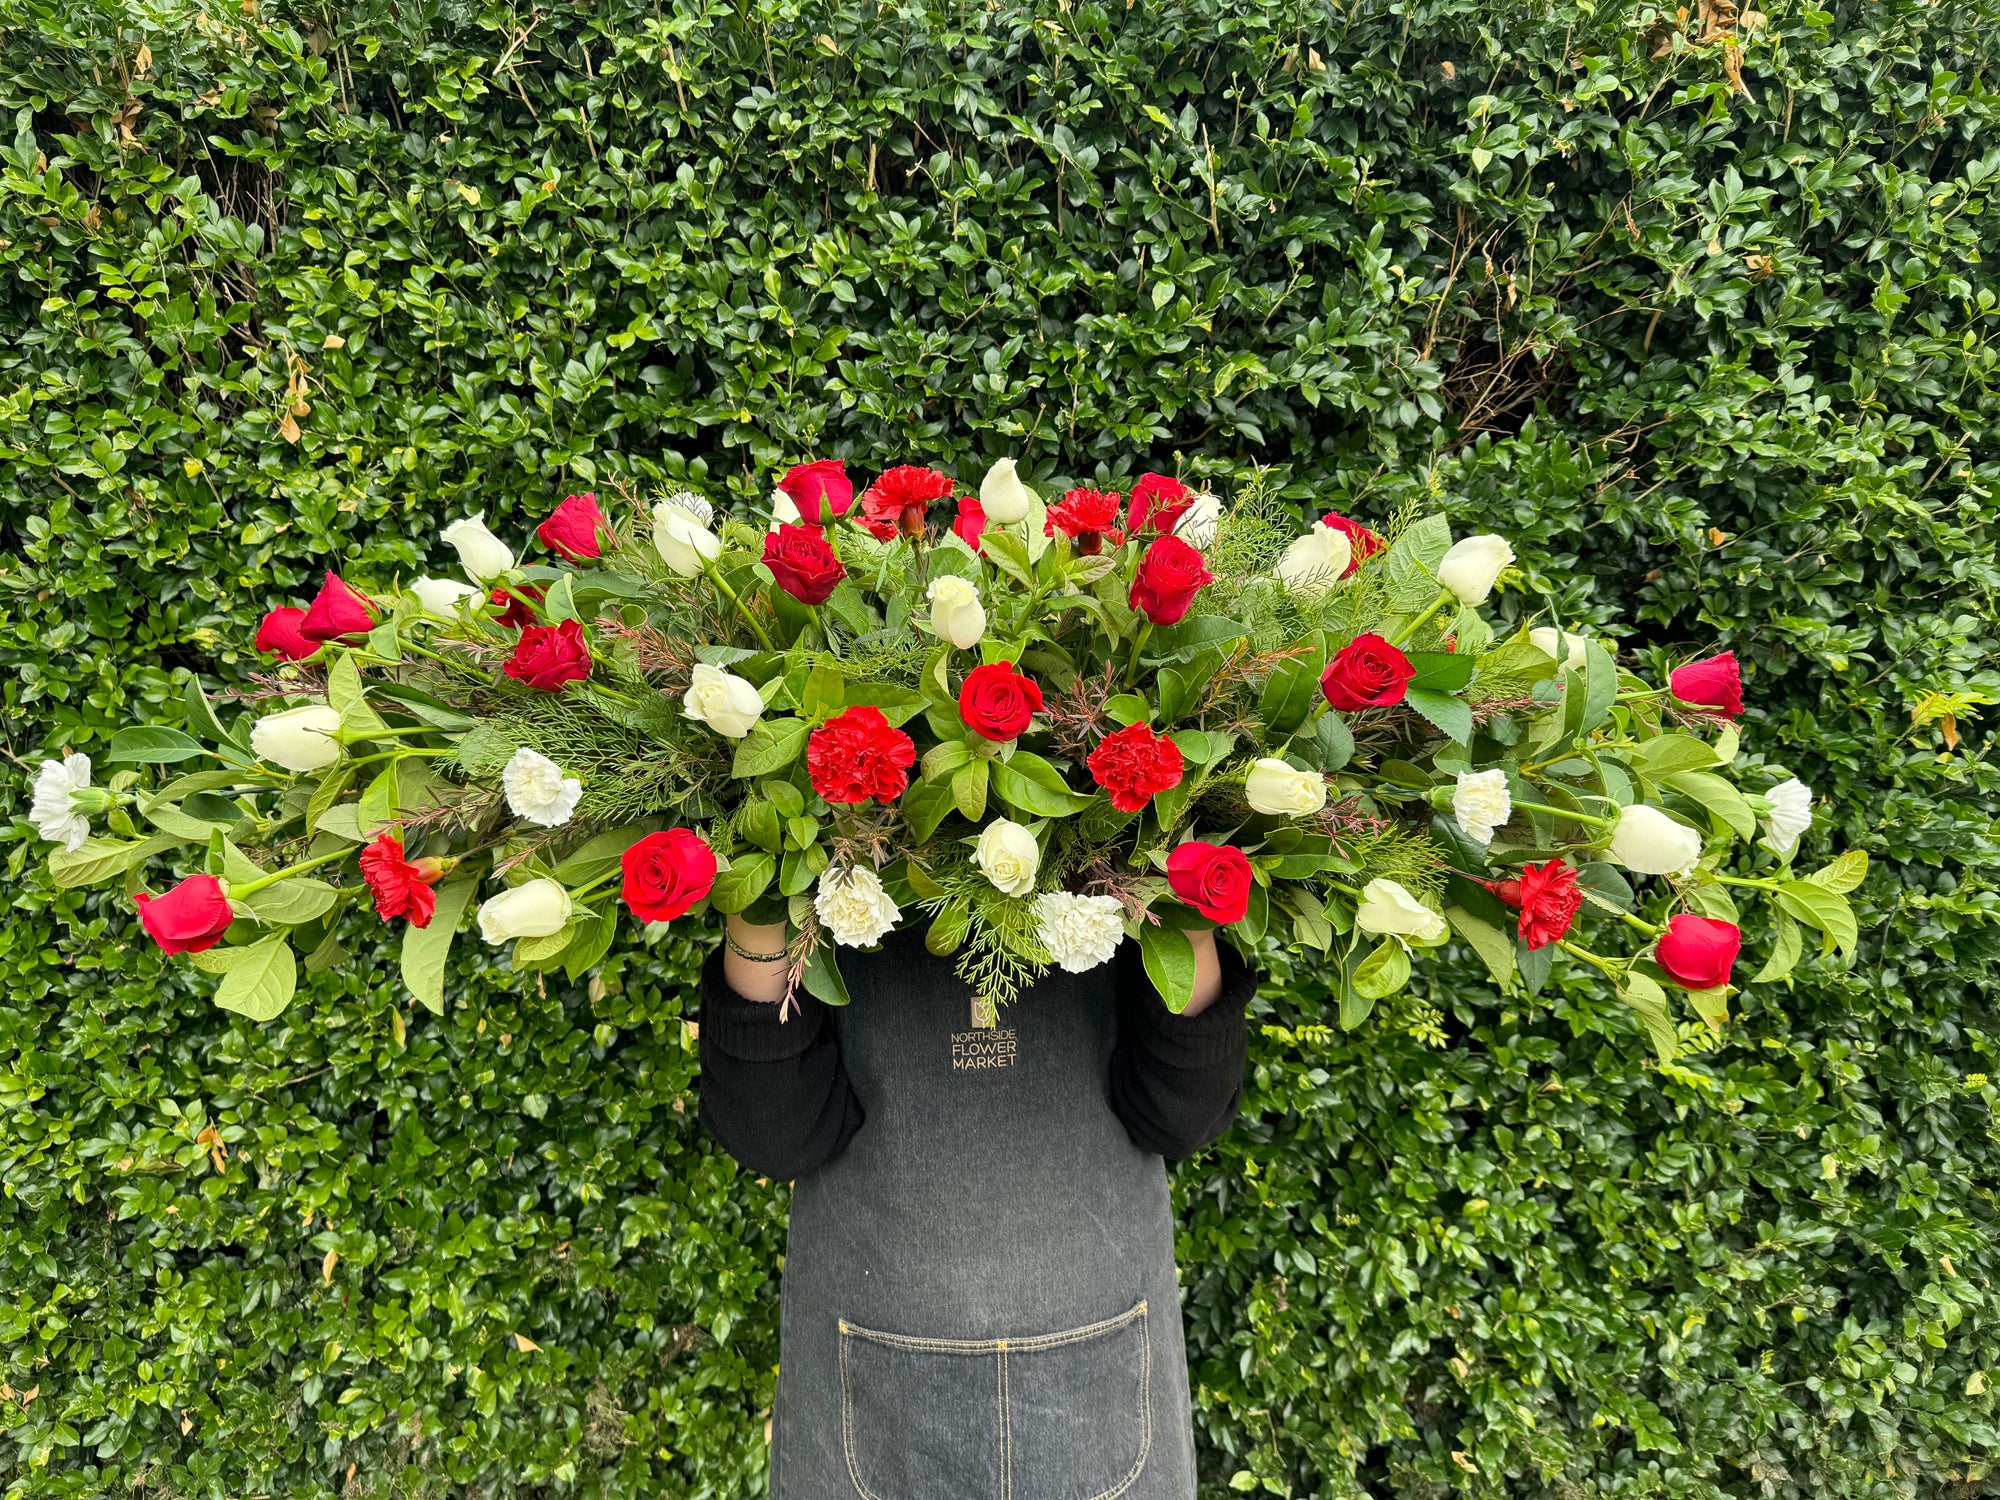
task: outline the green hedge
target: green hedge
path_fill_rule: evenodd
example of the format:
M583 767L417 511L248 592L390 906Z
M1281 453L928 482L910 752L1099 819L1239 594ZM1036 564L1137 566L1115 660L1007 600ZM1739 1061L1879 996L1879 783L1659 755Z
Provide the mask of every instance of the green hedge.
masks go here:
M1347 7L1152 0L1047 4L381 0L321 8L278 0L0 0L0 669L13 810L35 758L141 716L172 720L178 675L241 687L257 613L305 597L328 561L366 580L436 562L442 522L475 507L517 531L568 490L689 481L747 503L798 457L935 461L968 476L1010 451L1047 479L1112 480L1155 465L1235 484L1259 463L1302 505L1381 519L1417 501L1514 537L1543 590L1654 664L1720 643L1749 664L1750 745L1828 798L1817 845L1874 850L1863 962L1746 995L1739 1020L1667 1069L1587 973L1528 1003L1495 995L1472 962L1352 1036L1327 1031L1322 986L1273 963L1241 1126L1176 1177L1205 1492L1330 1496L1976 1496L1995 1452L1994 1056L1996 568L1996 6L1940 0L1736 7L1359 0ZM687 939L624 947L586 986L523 984L465 945L449 1014L410 1013L369 941L268 1027L213 1011L203 981L152 953L120 903L48 887L17 818L0 946L0 1477L8 1496L749 1496L762 1485L785 1191L742 1176L693 1123Z

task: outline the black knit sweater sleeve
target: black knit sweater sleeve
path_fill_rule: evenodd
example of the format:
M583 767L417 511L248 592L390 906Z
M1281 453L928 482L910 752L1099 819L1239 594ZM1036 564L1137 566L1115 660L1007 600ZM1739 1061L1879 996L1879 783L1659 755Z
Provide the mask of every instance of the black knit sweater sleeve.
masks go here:
M832 1017L821 1002L800 990L781 1020L779 1004L754 1002L737 994L724 979L720 949L703 966L699 1040L701 1121L727 1152L743 1166L775 1180L791 1180L807 1174L840 1153L863 1124L864 1113L848 1082Z
M1233 1122L1240 1107L1247 1052L1246 1007L1257 986L1257 976L1226 944L1218 944L1222 973L1221 994L1201 1015L1187 1018L1169 1011L1145 972L1136 943L1122 944L1117 957L1117 1036L1109 1071L1109 1101L1135 1144L1171 1160L1188 1157L1219 1138Z

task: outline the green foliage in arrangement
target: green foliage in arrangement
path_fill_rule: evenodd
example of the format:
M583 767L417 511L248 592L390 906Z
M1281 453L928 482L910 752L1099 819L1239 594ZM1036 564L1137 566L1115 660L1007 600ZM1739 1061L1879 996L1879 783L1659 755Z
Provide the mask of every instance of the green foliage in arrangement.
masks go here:
M1996 1459L1995 1048L1995 561L1997 17L1990 3L1540 5L912 4L353 4L0 0L0 642L10 914L0 944L0 1490L9 1496L750 1496L763 1484L785 1188L746 1179L695 1124L688 943L622 941L583 979L518 975L460 943L443 1017L409 1006L393 960L356 924L277 1023L232 1017L146 943L122 900L46 883L22 798L36 760L68 744L101 759L119 723L181 721L186 672L216 691L257 691L244 643L265 607L305 602L325 558L379 579L445 562L438 529L472 509L517 529L572 489L644 491L691 475L747 506L775 464L839 454L864 471L916 456L970 479L1011 451L1040 485L1125 480L1128 461L1274 494L1376 523L1423 504L1549 564L1491 607L1503 622L1556 601L1648 671L1723 646L1747 664L1750 746L1824 799L1802 864L1849 846L1874 854L1852 972L1813 954L1661 1066L1629 1011L1586 972L1530 1001L1495 992L1468 951L1344 1034L1324 974L1273 949L1241 1126L1176 1176L1204 1492L1303 1496L1978 1496Z

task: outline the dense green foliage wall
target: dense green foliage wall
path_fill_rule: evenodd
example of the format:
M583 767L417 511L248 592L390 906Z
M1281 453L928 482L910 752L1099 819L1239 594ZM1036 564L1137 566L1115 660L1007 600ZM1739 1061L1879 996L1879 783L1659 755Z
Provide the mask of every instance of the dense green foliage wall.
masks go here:
M306 597L326 562L366 581L438 560L438 526L472 508L516 533L568 490L688 480L745 504L791 459L931 460L970 477L1008 451L1051 480L1176 467L1232 486L1259 463L1301 504L1381 520L1418 498L1513 536L1533 568L1508 610L1549 592L1652 662L1723 643L1750 665L1749 749L1806 777L1827 800L1817 846L1873 849L1864 960L1848 975L1814 963L1666 1070L1589 974L1562 976L1538 1002L1499 997L1472 965L1351 1037L1325 1031L1321 988L1274 956L1243 1125L1179 1174L1184 1278L1206 1487L1298 1496L1959 1496L1986 1494L1996 1435L1994 874L1996 350L1996 8L1959 0L1699 5L1154 0L815 6L791 0L327 0L0 0L0 678L12 809L36 758L137 716L172 719L177 673L241 687L257 612ZM0 1485L8 1496L750 1495L762 1484L785 1189L743 1177L694 1126L684 939L625 947L586 985L520 983L464 944L449 1014L411 1013L369 944L263 1028L211 1009L206 979L160 961L117 902L48 888L14 822L0 959Z

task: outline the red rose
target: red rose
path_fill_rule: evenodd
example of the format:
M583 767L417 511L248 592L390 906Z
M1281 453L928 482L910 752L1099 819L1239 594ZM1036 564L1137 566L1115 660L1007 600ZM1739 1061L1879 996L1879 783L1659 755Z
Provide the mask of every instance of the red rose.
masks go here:
M421 866L406 859L404 842L398 835L384 832L366 847L359 856L360 872L373 897L378 917L385 921L402 915L412 927L427 928L435 909L435 895L431 888L442 872L436 861L426 861Z
M1128 532L1135 535L1149 529L1163 534L1170 533L1193 502L1193 492L1176 478L1149 472L1141 475L1132 487L1128 510Z
M815 461L792 467L779 482L779 486L793 501L804 521L816 525L823 525L844 516L852 504L854 494L852 482L845 474L843 461L836 459Z
M272 609L264 616L255 637L255 647L261 652L276 654L290 660L300 660L310 657L319 649L320 642L303 634L302 626L308 611L293 607Z
M502 607L504 612L498 617L498 624L508 628L520 629L535 623L538 617L533 605L541 604L545 597L545 591L532 585L516 585L511 588L497 588L490 593L490 603Z
M1669 673L1669 684L1672 695L1683 703L1733 717L1743 713L1741 672L1733 651L1688 663Z
M352 635L364 635L375 627L377 619L367 599L349 586L333 572L327 571L322 588L300 622L300 633L308 640L325 641Z
M1018 672L1010 661L975 666L966 676L958 700L963 721L983 738L998 742L1013 740L1026 730L1033 715L1043 708L1043 692L1032 679Z
M1144 555L1130 590L1130 605L1156 626L1172 626L1184 617L1200 589L1214 580L1201 553L1182 539L1166 535L1152 542Z
M599 507L594 492L566 497L550 516L538 526L536 534L545 546L573 562L597 559L602 555L604 538L612 529Z
M986 524L986 518L982 503L976 496L960 496L957 502L957 514L952 524L952 530L969 547L978 552L984 553L980 538Z
M170 954L205 951L218 943L234 918L219 881L213 876L202 874L187 877L164 895L155 897L141 891L134 896L142 925L162 951Z
M1137 723L1107 736L1086 760L1095 783L1106 791L1115 810L1128 813L1141 811L1152 797L1181 783L1184 761L1180 749L1171 739L1154 733L1147 724Z
M908 735L888 724L880 709L869 704L848 708L811 732L808 738L806 757L809 778L816 792L830 804L855 804L872 798L883 805L894 802L908 786L908 770L915 760L914 744Z
M1058 529L1076 540L1081 555L1097 555L1104 540L1108 535L1115 547L1124 539L1117 526L1123 496L1118 492L1080 488L1067 491L1062 501L1047 511L1045 534L1053 536Z
M822 533L813 526L785 524L765 536L763 559L780 588L801 602L813 607L823 603L846 575L846 571Z
M1566 862L1557 858L1540 866L1524 865L1517 879L1482 883L1505 903L1519 911L1518 928L1521 939L1531 951L1539 950L1566 936L1582 904L1583 896L1574 872Z
M1671 919L1665 934L1658 941L1654 958L1674 981L1692 990L1712 989L1727 984L1742 944L1739 928L1730 922L1682 912Z
M644 922L670 921L681 916L710 893L718 872L718 861L712 848L699 835L683 827L648 835L628 848L622 856L623 898L634 915Z
M568 619L555 626L531 625L523 627L512 656L503 669L505 673L531 687L558 693L570 682L588 679L591 671L590 654L581 622Z
M1350 576L1369 558L1383 551L1387 545L1383 538L1369 528L1337 513L1329 512L1321 518L1321 525L1340 532L1347 537L1350 545L1350 557L1348 565L1341 575L1343 579Z
M1415 675L1415 668L1400 650L1376 633L1359 635L1332 658L1321 677L1322 692L1330 706L1343 712L1394 705L1404 700L1408 683Z
M950 496L955 482L948 476L923 466L901 465L890 469L881 475L862 496L862 509L868 529L881 540L890 540L900 531L906 536L921 537L925 532L928 508L931 502Z
M1234 923L1245 915L1254 878L1248 858L1236 847L1191 840L1174 848L1168 859L1168 882L1175 896L1205 917L1219 923Z

